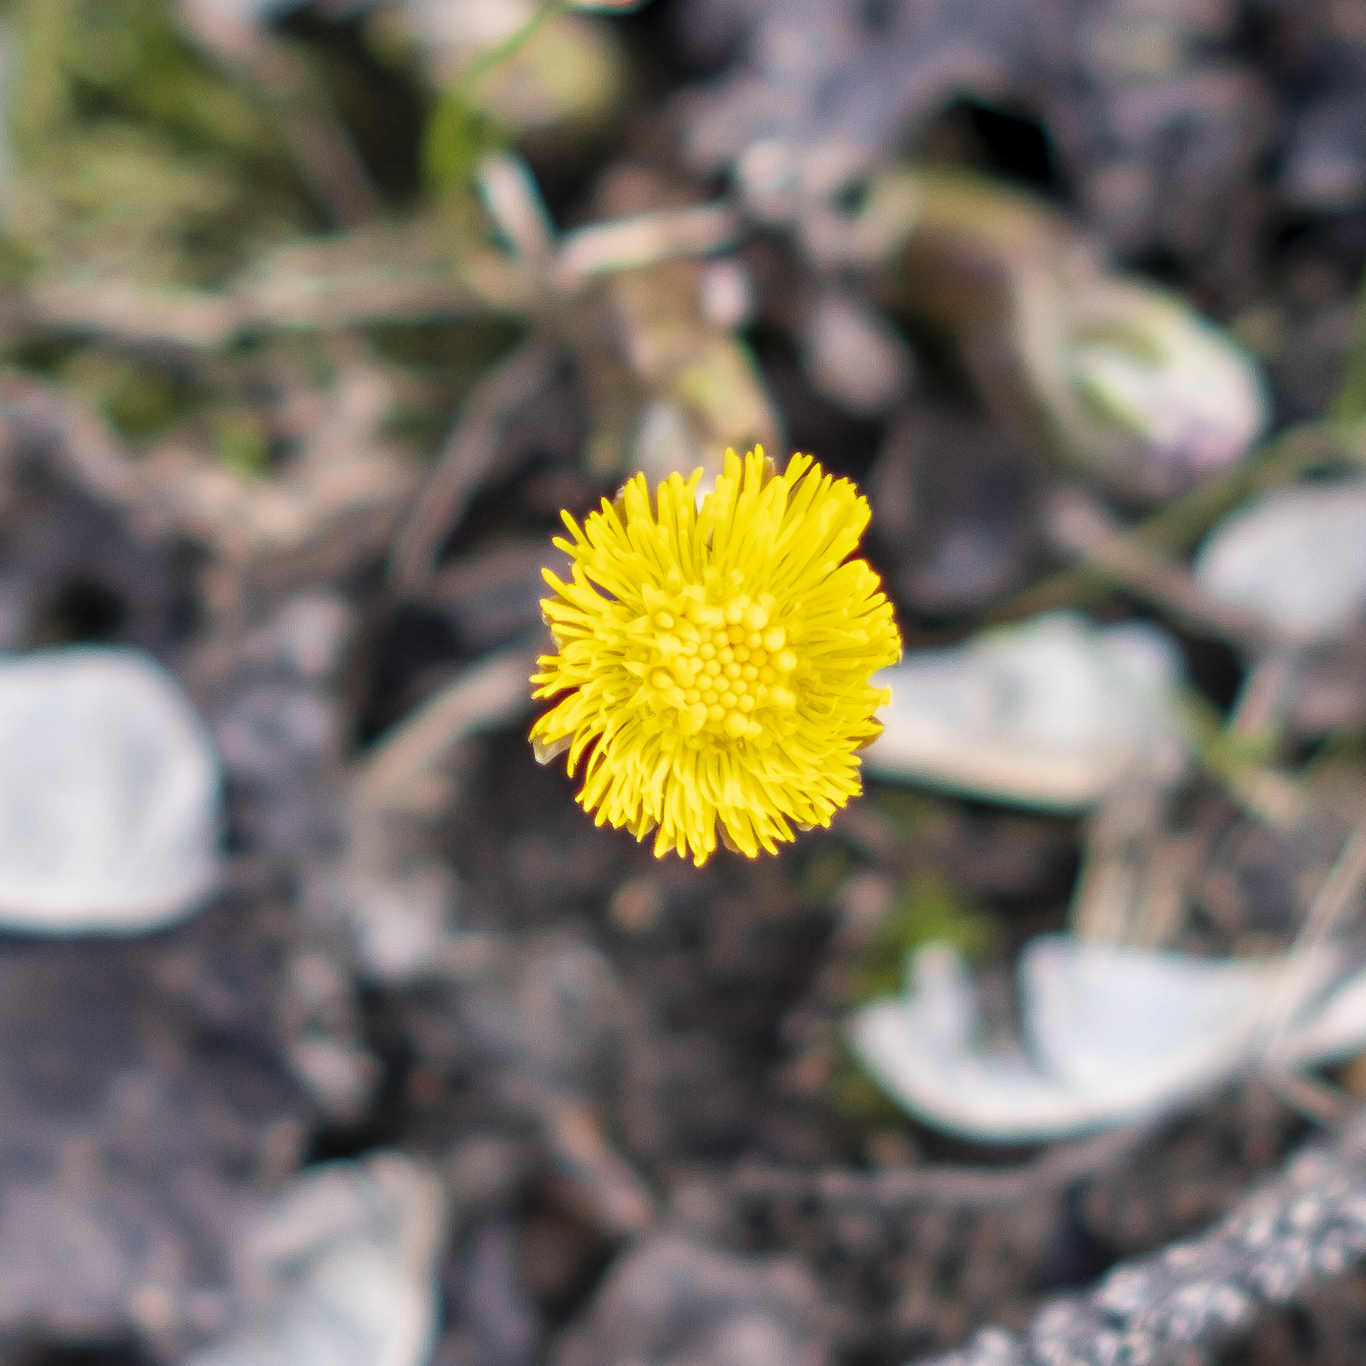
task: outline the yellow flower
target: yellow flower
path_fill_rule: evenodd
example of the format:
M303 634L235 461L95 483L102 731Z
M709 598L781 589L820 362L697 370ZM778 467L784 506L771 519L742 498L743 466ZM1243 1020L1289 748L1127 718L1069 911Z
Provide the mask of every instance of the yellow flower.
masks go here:
M643 474L579 525L563 513L573 539L554 542L574 559L569 584L545 571L554 595L541 602L559 653L541 658L532 682L537 699L567 694L535 723L530 735L542 763L567 750L569 773L587 756L579 803L601 823L628 828L639 840L655 829L654 853L691 854L699 867L715 849L717 820L727 846L750 857L793 838L791 826L828 825L835 811L861 790L857 752L881 731L873 714L889 694L868 684L871 674L901 657L900 637L877 574L862 560L850 560L871 513L851 482L826 475L810 456L795 454L781 476L759 448L741 460L730 451L714 492L697 502L700 469L686 483L677 473L658 488L654 507Z

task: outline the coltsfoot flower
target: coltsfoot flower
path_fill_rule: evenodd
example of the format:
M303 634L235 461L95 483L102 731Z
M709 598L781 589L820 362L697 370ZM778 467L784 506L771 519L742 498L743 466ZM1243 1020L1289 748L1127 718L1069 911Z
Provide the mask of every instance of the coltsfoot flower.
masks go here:
M871 513L851 482L829 476L808 455L794 455L781 476L759 447L742 460L729 451L715 490L697 503L700 469L687 481L675 473L651 498L644 474L629 480L618 497L578 524L564 513L572 539L554 542L573 558L570 583L544 573L555 594L541 602L559 652L542 658L532 681L535 698L563 697L535 723L530 735L542 763L567 750L570 774L585 760L579 803L597 819L644 839L653 830L656 857L672 850L701 866L716 847L718 822L726 846L751 857L793 838L792 826L828 825L835 811L861 791L858 752L881 731L873 711L888 701L888 691L870 686L871 674L901 657L901 639L877 574L862 560L850 560Z

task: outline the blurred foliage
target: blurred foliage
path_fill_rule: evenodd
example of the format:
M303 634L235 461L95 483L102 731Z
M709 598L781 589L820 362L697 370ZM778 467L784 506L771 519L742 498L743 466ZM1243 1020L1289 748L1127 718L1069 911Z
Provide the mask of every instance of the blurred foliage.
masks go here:
M14 0L7 15L15 50L7 107L14 166L6 198L7 232L50 266L135 272L141 277L185 284L213 284L248 259L256 248L316 225L265 96L242 77L228 73L191 45L160 0Z
M467 385L526 336L525 329L509 319L456 319L428 322L387 322L376 326L371 334L378 353L421 372L443 373L450 367L458 367L467 372Z
M981 960L999 948L1001 937L998 925L990 913L972 903L940 871L927 869L908 878L899 890L894 906L871 940L850 966L848 988L849 1004L857 1005L902 991L908 957L925 944L933 942L949 943L969 959Z
M268 471L271 461L270 442L258 418L249 409L238 408L218 411L211 415L211 426L215 451L225 464L247 475L261 475Z
M63 383L86 398L103 414L114 431L136 443L155 437L192 411L201 399L200 385L184 368L162 365L92 347L75 351L58 372Z
M857 861L852 852L840 845L831 844L823 847L802 864L798 877L798 884L805 904L814 907L828 907L841 885L857 866Z
M892 1102L882 1090L869 1079L867 1072L848 1044L841 1040L836 1051L826 1092L832 1110L843 1119L864 1128L887 1128L898 1132L910 1128L906 1113Z
M870 794L878 809L904 833L910 836L938 817L942 810L942 799L914 789L899 788L879 783L872 790Z

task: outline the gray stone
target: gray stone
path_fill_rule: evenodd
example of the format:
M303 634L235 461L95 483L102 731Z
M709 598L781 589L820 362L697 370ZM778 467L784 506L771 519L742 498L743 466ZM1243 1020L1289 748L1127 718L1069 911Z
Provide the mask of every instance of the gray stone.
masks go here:
M174 680L148 657L129 649L75 647L38 653L0 663L0 928L44 934L133 933L156 928L187 914L202 902L216 880L220 766L205 726Z

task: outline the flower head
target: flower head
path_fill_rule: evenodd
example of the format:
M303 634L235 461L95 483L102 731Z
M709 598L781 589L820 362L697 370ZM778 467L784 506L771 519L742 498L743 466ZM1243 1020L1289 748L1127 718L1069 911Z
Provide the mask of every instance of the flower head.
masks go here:
M857 752L881 731L873 715L889 694L868 684L872 673L900 658L901 640L878 576L863 560L849 560L870 517L868 505L849 481L828 476L809 456L797 454L779 476L760 447L741 460L730 451L714 491L697 502L700 469L686 482L676 473L651 496L643 474L579 525L564 513L572 539L554 542L573 558L570 583L544 573L555 594L541 602L560 653L542 658L532 682L537 699L566 694L535 723L530 735L542 763L567 750L570 773L585 759L581 806L640 839L655 830L654 853L691 854L699 867L716 848L718 820L726 845L751 857L793 837L791 826L828 825L834 812L861 790Z

